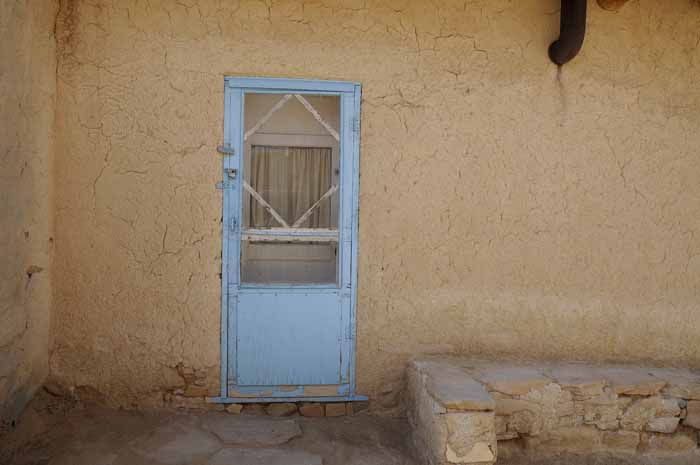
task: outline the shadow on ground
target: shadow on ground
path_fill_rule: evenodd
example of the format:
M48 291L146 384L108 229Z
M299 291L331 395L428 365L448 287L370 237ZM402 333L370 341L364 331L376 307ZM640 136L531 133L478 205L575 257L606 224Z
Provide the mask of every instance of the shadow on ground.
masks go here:
M145 412L112 410L39 395L28 409L17 426L0 437L0 464L25 465L353 465L419 465L411 457L408 425L405 421L364 415L336 418L307 418L299 417L277 418L227 414L223 412Z

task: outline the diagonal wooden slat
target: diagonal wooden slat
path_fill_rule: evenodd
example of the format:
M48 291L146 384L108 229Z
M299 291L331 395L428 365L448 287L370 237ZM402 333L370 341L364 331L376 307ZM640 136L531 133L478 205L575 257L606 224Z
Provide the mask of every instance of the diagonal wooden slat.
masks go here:
M250 186L247 181L244 181L243 184L245 190L250 193L251 196L256 199L267 212L279 223L285 228L289 228L288 224L261 195Z
M295 222L292 226L292 228L297 228L305 222L306 220L321 203L324 200L329 197L338 190L338 185L334 185L325 193L324 193L322 197L318 200L298 219Z
M293 94L297 99L314 117L334 138L337 141L341 141L338 133L330 124L326 122L316 110L302 95L298 94Z
M278 111L294 96L291 94L286 94L283 98L274 105L254 126L244 134L244 140L246 140L258 130L263 125Z

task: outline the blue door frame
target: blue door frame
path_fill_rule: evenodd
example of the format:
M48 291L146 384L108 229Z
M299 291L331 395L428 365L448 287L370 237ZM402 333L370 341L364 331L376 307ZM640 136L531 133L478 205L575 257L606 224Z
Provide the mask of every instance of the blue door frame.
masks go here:
M367 400L355 393L355 325L359 188L359 141L361 88L360 84L349 82L288 79L225 77L224 144L219 149L223 156L223 178L219 186L223 191L221 325L221 374L220 397L209 398L210 402L231 403L308 401L336 401ZM244 148L244 97L246 93L262 93L336 95L340 100L340 113L339 141L341 160L339 235L339 277L337 285L294 286L284 285L240 285L240 247L243 183L241 178ZM241 361L238 346L245 334L238 334L239 327L246 324L252 318L260 318L262 322L272 321L261 308L275 308L279 299L284 299L284 305L291 309L286 314L291 325L296 315L303 314L315 321L324 317L322 311L314 314L315 302L335 302L341 310L339 320L327 322L336 331L340 358L337 369L338 382L329 382L330 376L309 374L305 379L318 379L312 384L270 384L262 386L246 381L256 369L255 361L247 358ZM255 312L239 312L239 306L244 306L249 299L255 299ZM327 359L315 359L311 352L311 359L304 361L312 367L329 363ZM264 346L254 356L263 358L266 354ZM278 380L273 372L264 379ZM286 355L276 353L277 358ZM248 346L246 354L252 353Z

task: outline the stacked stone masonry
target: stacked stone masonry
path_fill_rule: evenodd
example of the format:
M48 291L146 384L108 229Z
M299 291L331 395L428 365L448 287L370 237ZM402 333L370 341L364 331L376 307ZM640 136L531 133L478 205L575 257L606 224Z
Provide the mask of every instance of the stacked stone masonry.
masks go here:
M162 405L180 410L198 410L225 411L234 415L248 415L282 417L294 416L315 417L331 417L352 416L368 410L369 403L365 401L341 402L290 402L230 404L212 403L207 400L207 396L202 392L194 390L190 393L189 387L185 389L179 389L171 393L165 393ZM69 392L57 394L80 398L75 393ZM52 386L46 386L47 391Z
M580 363L538 364L508 364L449 358L422 358L411 361L408 368L408 410L416 449L430 465L496 463L501 448L504 456L514 451L531 456L573 453L678 457L699 463L698 434L700 427L700 374L687 370L613 366L596 366Z

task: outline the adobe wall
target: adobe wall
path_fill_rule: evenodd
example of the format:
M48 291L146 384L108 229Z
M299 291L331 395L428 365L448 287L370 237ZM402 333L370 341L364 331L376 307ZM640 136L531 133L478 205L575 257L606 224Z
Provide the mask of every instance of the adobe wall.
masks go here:
M558 0L490 0L425 2L416 0L330 1L75 1L64 4L59 20L60 53L57 126L61 142L56 168L55 340L51 357L51 370L63 382L93 390L119 405L136 406L163 402L163 392L199 385L217 393L219 356L221 193L214 188L222 173L216 147L222 140L224 75L269 76L350 80L363 83L357 353L358 388L387 408L394 407L408 356L420 353L459 353L477 357L607 360L700 366L698 305L700 301L700 79L700 7L689 0L638 0L615 12L604 11L591 0L587 37L582 54L560 70L547 59L546 48L558 35Z
M53 156L53 128L56 97L56 62L54 34L55 17L58 7L58 1L20 0L0 3L0 424L13 421L47 376L48 366L50 312L50 265L52 248L51 225L51 168Z

